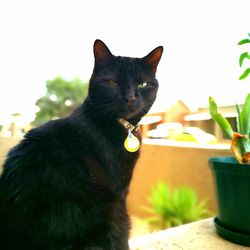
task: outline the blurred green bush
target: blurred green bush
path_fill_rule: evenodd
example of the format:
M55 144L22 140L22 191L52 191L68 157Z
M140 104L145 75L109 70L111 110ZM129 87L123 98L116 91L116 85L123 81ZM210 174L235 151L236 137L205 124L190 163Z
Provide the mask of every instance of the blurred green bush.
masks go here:
M190 188L182 187L171 190L168 185L162 182L158 182L153 189L149 197L150 206L142 208L152 215L145 219L151 226L153 230L160 230L179 225L195 221L211 216L212 214L207 208L207 204L206 200L198 201L197 196L194 190Z

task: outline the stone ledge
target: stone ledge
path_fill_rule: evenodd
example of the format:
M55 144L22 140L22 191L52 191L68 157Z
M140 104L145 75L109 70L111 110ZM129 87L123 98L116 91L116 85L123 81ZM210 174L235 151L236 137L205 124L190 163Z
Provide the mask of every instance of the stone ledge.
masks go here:
M130 240L130 250L250 250L250 247L247 247L235 244L223 239L216 234L215 229L213 222L213 218L210 218L172 228L145 236L141 236Z

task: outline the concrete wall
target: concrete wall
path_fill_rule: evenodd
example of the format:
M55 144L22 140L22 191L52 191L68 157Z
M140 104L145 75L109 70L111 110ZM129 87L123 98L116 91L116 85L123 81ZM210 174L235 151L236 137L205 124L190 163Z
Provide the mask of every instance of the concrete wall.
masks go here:
M207 198L209 207L212 211L216 211L216 208L212 178L208 164L208 158L218 156L230 155L229 145L202 145L191 143L162 143L163 145L144 143L142 146L142 154L136 166L130 188L130 192L127 201L129 213L140 217L144 217L148 214L142 209L142 205L148 205L148 197L152 188L159 180L167 183L172 187L178 187L183 186L192 187L197 193L199 198Z

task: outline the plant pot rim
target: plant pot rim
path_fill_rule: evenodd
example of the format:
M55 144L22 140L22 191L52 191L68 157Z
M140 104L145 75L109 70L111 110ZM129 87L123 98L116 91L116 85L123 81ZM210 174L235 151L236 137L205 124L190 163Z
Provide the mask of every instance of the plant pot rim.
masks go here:
M217 172L223 172L223 173L239 175L250 176L250 164L242 164L238 162L237 161L234 156L222 156L220 157L215 157L209 158L209 166L212 171Z
M220 156L216 157L211 157L210 156L209 161L214 162L221 162L225 163L224 162L228 164L233 164L245 166L250 166L250 164L242 164L238 162L234 156Z

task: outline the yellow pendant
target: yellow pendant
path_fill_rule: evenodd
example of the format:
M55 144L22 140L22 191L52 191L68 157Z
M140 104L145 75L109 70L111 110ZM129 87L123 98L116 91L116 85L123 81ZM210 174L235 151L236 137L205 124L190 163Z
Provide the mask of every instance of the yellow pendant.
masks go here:
M124 146L127 151L130 152L136 152L140 147L140 142L138 138L136 137L129 131L129 133L127 137L124 142Z

